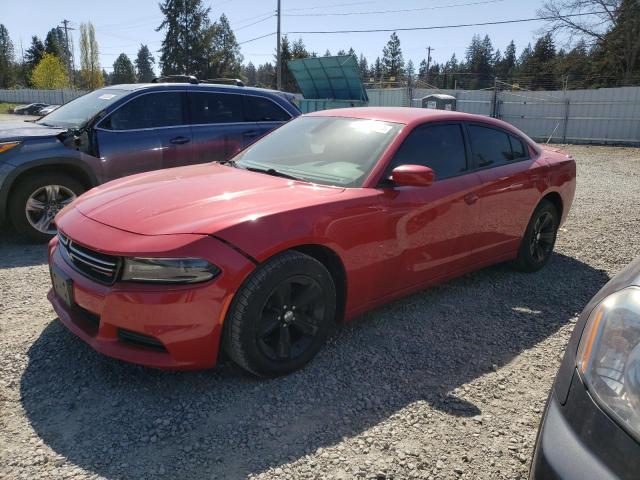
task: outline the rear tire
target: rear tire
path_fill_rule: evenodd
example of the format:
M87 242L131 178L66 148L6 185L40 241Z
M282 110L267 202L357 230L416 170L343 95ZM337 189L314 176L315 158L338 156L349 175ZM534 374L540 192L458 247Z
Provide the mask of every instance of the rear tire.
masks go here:
M9 199L8 212L13 225L17 232L24 238L31 241L40 243L48 241L55 235L56 231L53 221L56 213L78 196L85 191L84 186L73 178L63 174L51 173L39 173L20 181L13 189Z
M225 321L223 337L223 349L239 367L259 376L276 376L289 373L302 367L314 357L323 345L335 319L336 309L336 290L332 277L322 263L307 255L293 251L287 251L274 257L259 267L244 283L234 298Z
M516 262L517 269L527 272L534 272L539 270L549 261L555 244L559 222L559 216L556 207L549 200L542 200L534 211L523 237Z

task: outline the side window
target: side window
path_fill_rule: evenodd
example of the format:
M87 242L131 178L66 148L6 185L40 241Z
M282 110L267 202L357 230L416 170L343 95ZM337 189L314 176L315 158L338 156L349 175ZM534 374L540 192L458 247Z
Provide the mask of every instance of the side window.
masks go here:
M449 124L418 127L412 131L399 148L392 161L392 168L402 165L411 164L424 165L433 169L435 173L435 179L439 180L458 175L467 169L465 146L461 126L457 124Z
M510 135L509 137L511 145L512 151L512 156L511 158L514 162L528 157L528 151L524 144L521 140L514 136Z
M245 116L247 121L257 122L266 121L288 121L291 117L284 109L268 98L246 95L244 99Z
M184 122L183 94L180 92L162 92L160 93L154 93L144 94L133 99L111 114L100 126L103 128L114 130L128 130L182 125Z
M206 93L207 92L189 92L189 99L191 119L191 124L204 124L227 123L241 122L243 121L241 96L234 94Z
M504 164L510 161L512 157L511 143L507 134L499 130L493 128L474 125L469 125L469 131L472 151L475 161L479 167L494 166Z

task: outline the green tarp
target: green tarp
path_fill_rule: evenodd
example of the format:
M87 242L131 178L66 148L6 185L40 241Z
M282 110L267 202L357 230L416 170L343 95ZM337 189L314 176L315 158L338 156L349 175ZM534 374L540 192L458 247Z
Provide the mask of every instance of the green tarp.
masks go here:
M343 56L315 57L291 60L287 63L289 70L293 75L305 99L324 99L351 100L368 102L367 94L361 78L356 58L350 55Z

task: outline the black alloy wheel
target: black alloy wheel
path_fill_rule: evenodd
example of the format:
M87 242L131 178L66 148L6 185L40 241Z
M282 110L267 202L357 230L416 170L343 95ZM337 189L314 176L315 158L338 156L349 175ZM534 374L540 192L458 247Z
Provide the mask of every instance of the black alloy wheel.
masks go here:
M542 268L551 258L557 235L557 231L559 226L559 214L554 204L547 200L542 200L534 212L525 232L518 255L517 261L517 265L522 271L533 272Z
M246 370L260 376L274 376L286 374L302 367L314 357L322 346L335 320L336 310L336 289L332 276L324 265L317 259L297 251L285 251L263 263L248 277L235 295L226 317L223 330L223 349L234 362Z

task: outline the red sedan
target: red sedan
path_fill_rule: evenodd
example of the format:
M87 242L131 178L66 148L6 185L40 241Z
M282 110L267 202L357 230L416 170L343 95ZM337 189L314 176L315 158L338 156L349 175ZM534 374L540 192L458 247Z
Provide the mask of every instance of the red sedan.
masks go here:
M403 108L360 108L317 112L291 121L244 150L224 165L215 163L140 174L106 184L83 195L56 217L60 234L50 243L49 256L53 285L49 297L62 323L96 350L116 358L158 368L185 369L214 367L221 349L243 368L259 375L281 375L303 366L319 351L333 324L425 287L494 263L514 260L522 270L537 271L549 260L559 226L567 216L575 191L575 163L571 157L554 148L539 146L517 129L499 120L453 112Z

